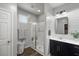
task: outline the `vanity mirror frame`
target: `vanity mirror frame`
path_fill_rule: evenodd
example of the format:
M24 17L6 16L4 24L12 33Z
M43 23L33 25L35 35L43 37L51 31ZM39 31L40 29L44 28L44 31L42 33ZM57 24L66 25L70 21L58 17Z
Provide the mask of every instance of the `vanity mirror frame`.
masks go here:
M55 19L55 34L61 34L64 35L62 34L67 35L69 34L69 23L67 15L66 17L60 17ZM63 20L61 19L66 19L67 21L67 25L65 25L64 25L66 29L66 26L67 26L67 31L68 32L62 33L57 33L57 20ZM66 30L65 30L65 31L66 31Z

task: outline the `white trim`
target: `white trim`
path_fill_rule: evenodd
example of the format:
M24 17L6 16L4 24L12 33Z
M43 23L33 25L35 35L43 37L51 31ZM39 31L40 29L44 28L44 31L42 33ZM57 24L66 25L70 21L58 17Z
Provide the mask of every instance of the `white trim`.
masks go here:
M37 49L36 49L32 47L31 48L35 50L42 55L45 56L44 53L43 53Z

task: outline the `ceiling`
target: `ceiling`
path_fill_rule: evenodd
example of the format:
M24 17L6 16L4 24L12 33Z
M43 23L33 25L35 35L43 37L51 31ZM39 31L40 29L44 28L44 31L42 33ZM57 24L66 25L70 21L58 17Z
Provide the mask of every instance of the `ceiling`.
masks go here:
M18 3L18 8L20 8L24 10L32 13L36 15L38 15L42 13L40 12L38 11L40 10L35 10L37 9L30 7L34 4L30 3L29 4L27 3Z
M30 3L29 4L23 3L19 3L18 6L20 8L28 11L32 13L38 15L42 13L40 12L39 12L35 9L29 7L32 5L33 5L36 7L40 8L39 7L43 5L41 4L36 4L34 5L34 4ZM65 3L47 3L53 8L54 8L64 4Z
M63 5L65 3L49 3L52 7L53 8Z

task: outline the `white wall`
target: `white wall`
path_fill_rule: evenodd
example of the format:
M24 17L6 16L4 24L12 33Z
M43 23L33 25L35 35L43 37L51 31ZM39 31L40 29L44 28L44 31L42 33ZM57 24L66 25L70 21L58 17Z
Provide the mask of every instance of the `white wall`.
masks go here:
M76 9L68 13L69 25L69 33L72 33L78 31L79 33L79 8L77 9Z
M54 31L54 25L53 27L54 23L53 24L54 20L54 16L52 16L53 11L51 6L49 4L45 4L45 11L44 9L45 13L45 16L46 20L45 18L46 26L46 30L45 28L46 33L45 44L45 55L49 55L49 43L48 36L49 38L48 34L48 30L51 29L52 31L51 35L54 35L52 34Z
M18 8L18 15L21 15L19 14L26 16L26 17L29 16L28 21L26 24L20 23L19 22L19 18L18 21L18 27L20 31L22 31L20 34L24 34L25 32L25 36L23 36L24 37L26 38L26 44L25 45L26 47L31 46L32 42L31 40L32 38L33 33L31 31L32 26L31 28L32 24L30 23L35 22L37 22L36 16L33 14L29 13L29 12L24 10L20 8ZM21 38L22 36L23 35L20 35L19 38Z

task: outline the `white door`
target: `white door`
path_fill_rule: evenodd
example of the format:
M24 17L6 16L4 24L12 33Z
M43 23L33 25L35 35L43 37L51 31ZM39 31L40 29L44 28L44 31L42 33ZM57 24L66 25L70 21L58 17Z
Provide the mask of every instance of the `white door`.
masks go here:
M11 15L8 11L1 9L0 10L0 56L7 56L11 55L11 49L12 51L11 46Z

